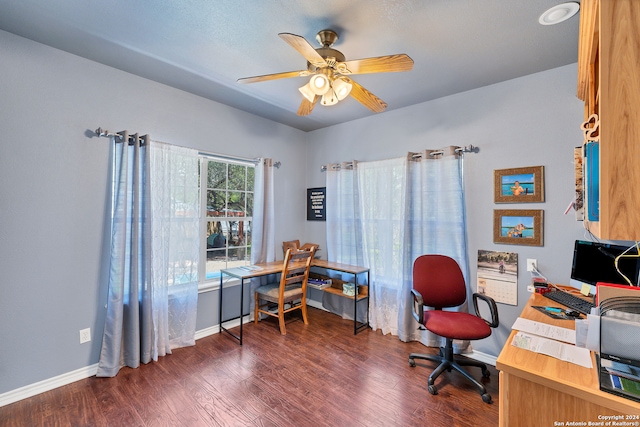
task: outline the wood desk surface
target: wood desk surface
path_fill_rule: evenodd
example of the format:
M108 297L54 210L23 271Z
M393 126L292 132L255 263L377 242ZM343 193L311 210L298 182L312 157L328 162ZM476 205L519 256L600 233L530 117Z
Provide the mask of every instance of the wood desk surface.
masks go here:
M227 275L238 278L251 278L271 274L280 273L283 269L283 261L272 261L274 262L260 263L249 266L244 266L225 269L221 270L221 272ZM314 258L311 263L311 267L317 267L354 274L358 274L368 272L369 268L338 263ZM252 270L251 268L255 267L258 269Z
M221 270L221 273L237 278L241 279L258 277L270 274L280 273L283 269L283 261L273 261L275 262L261 263L256 265L235 267ZM257 269L250 269L254 267Z
M314 258L312 261L311 266L314 267L324 268L336 271L339 271L347 273L356 274L364 273L370 270L368 268L364 267L338 263L336 262L331 262L326 260Z
M604 392L599 389L598 371L594 353L591 353L593 368L587 368L551 357L515 347L511 345L514 335L518 332L514 330L511 333L496 362L496 368L502 372L516 376L540 385L597 405L619 411L625 414L632 413L640 415L640 403ZM538 294L532 294L520 317L566 328L575 329L575 321L554 319L532 308L532 306L563 306ZM535 400L535 396L528 397Z

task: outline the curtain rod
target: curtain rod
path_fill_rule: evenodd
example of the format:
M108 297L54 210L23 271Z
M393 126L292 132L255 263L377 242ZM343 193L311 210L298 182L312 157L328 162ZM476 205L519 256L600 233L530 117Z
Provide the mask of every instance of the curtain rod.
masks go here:
M477 146L469 145L468 146L460 147L455 149L454 151L459 154L462 153L469 153L471 152L476 153L480 150ZM435 151L428 153L431 157L444 154L444 151L440 150L441 151ZM327 169L327 165L322 165L320 169L321 172L325 172ZM421 157L421 155L420 154L416 154L412 156L414 157L413 158Z
M203 156L220 158L226 160L234 161L251 163L255 164L259 162L259 158L246 158L242 157L225 155L214 153L207 152L203 151L199 151L198 154ZM95 130L95 134L99 136L116 137L122 139L122 135L102 129L100 127ZM280 160L273 163L273 167L280 168L281 164Z
M94 131L97 136L101 136L112 137L110 136L118 137L122 140L123 136L117 133L112 132L107 130L103 130L103 129L99 127Z

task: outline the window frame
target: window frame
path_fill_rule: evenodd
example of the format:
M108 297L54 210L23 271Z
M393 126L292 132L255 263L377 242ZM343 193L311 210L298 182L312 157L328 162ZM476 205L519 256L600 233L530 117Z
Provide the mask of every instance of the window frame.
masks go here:
M224 156L200 153L200 222L201 226L200 243L199 292L203 292L218 289L220 284L219 269L214 277L207 277L207 256L209 249L207 244L209 223L220 222L243 222L250 224L253 220L253 206L255 194L255 173L256 161L250 160L231 158ZM246 171L244 190L230 189L228 178L225 183L225 189L215 187L216 191L226 191L225 204L228 213L228 194L232 192L244 192L244 214L251 212L251 215L229 215L222 217L208 215L209 171L208 162L224 163L228 169L232 165L237 165L254 169L253 182L249 183L249 175ZM250 254L252 238L250 229L246 232L249 236L245 245L235 246L230 246L225 238L225 258L226 268L232 268L229 264L229 249L245 249L247 253L243 262L234 263L234 265L250 265ZM224 280L233 285L236 280ZM227 178L229 173L227 168ZM249 203L249 194L251 195Z

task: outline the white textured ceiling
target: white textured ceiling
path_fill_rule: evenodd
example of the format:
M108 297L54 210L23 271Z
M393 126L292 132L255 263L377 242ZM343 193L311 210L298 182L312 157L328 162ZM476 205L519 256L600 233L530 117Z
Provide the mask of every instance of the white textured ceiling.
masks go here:
M406 52L415 62L410 72L357 75L352 78L386 102L388 111L576 62L579 15L553 27L538 24L539 15L562 0L202 0L1 0L0 5L0 29L34 40L71 53L147 78L307 131L376 114L350 97L333 107L316 106L310 116L302 117L295 115L302 98L297 88L307 82L303 77L240 85L237 78L304 69L307 61L277 35L286 32L304 36L314 47L319 47L314 37L318 31L329 27L340 35L334 47L351 60Z

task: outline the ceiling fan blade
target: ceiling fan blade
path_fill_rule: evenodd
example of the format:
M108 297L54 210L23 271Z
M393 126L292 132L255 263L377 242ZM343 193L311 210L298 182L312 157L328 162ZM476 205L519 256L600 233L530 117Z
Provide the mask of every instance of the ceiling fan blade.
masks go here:
M410 71L413 67L414 62L407 54L397 54L395 55L390 55L343 62L337 64L336 69L342 74L361 74L387 72L397 72Z
M310 71L304 70L298 71L292 71L272 74L257 76L241 78L236 81L239 83L252 83L279 79L297 77L302 77L311 75Z
M320 97L321 96L315 95L314 100L315 101L311 102L306 98L304 96L297 112L297 115L301 116L305 116L310 114Z
M328 65L324 59L306 39L301 36L289 33L279 33L278 35L286 42L299 52L308 62L317 67L325 67Z
M351 96L375 113L379 113L384 111L387 107L386 103L353 80L345 77L348 81L350 83L353 85L351 90L350 95Z

